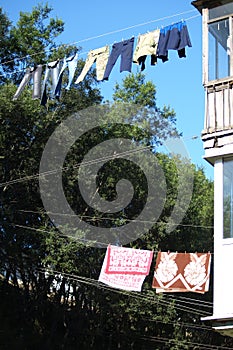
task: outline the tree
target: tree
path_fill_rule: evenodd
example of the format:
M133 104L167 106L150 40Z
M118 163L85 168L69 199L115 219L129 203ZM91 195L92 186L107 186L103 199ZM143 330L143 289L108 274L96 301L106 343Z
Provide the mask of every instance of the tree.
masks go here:
M20 13L20 18L16 26L13 26L2 9L0 14L1 20L1 29L3 41L1 41L1 57L3 57L1 61L1 81L5 82L4 73L11 73L15 72L15 74L10 76L16 83L22 79L22 72L25 65L30 66L46 63L48 59L51 55L51 51L56 48L54 40L57 36L63 32L64 28L64 22L59 19L49 18L52 9L48 4L42 5L40 4L33 8L32 13Z
M32 100L30 85L17 101L11 101L20 77L0 87L0 107L1 129L0 134L1 156L1 238L0 265L2 276L0 283L1 329L0 336L1 348L44 349L71 348L92 349L141 349L150 348L165 349L188 349L192 342L214 344L227 344L227 340L204 329L202 336L191 326L199 324L200 309L188 308L183 300L156 295L151 288L154 260L150 274L146 279L142 293L130 293L114 290L97 282L104 256L106 247L96 248L62 234L44 210L40 195L38 180L39 165L44 148L53 131L72 113L78 119L79 111L91 106L101 105L102 99L95 78L95 73L92 69L82 83L63 94L61 100L49 100L48 109L42 108L37 100ZM205 178L203 171L184 159L173 160L170 156L156 153L155 147L168 137L179 136L176 126L175 112L168 107L158 108L156 100L156 89L153 82L146 82L145 76L140 73L135 75L129 74L121 84L117 84L113 96L113 102L105 105L112 123L103 122L99 127L85 133L73 145L68 153L64 164L63 185L68 202L76 213L85 215L88 222L100 227L114 224L119 227L128 220L132 220L144 205L147 192L145 178L139 168L121 158L116 161L111 160L104 166L97 179L97 186L102 197L111 201L116 198L116 185L123 175L130 180L133 174L133 182L137 196L132 204L118 218L91 210L83 201L77 185L77 167L91 148L112 138L123 137L131 140L132 144L147 147L155 154L166 178L167 188L167 197L160 219L154 224L146 235L131 242L127 246L143 249L210 250L212 242L213 196L213 184ZM1 14L3 31L6 35L8 59L31 55L27 63L32 64L58 58L75 51L74 47L63 48L55 47L54 38L64 29L62 20L49 19L51 7L38 5L31 13L21 15L18 23L14 28L5 14ZM192 201L184 219L171 233L167 233L166 226L177 196L177 161L185 171L194 171L194 187ZM4 72L18 69L23 62L19 63L4 64ZM124 125L118 126L119 112L125 119ZM83 61L79 61L76 75L82 69ZM147 169L148 163L142 158L143 166ZM34 54L38 49L41 53L35 58Z

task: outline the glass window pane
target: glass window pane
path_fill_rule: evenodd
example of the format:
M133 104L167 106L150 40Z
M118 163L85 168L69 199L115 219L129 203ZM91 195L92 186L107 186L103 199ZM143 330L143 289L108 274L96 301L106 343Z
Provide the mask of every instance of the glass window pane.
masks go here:
M231 14L233 14L233 3L228 3L230 4L227 4L213 8L209 10L209 18L210 20L216 18Z
M209 80L213 80L223 78L231 75L230 68L230 46L229 23L229 19L224 19L226 20L218 21L208 25L209 33Z
M230 161L224 161L223 166L223 222L223 238L232 238L233 236L233 160L228 160Z

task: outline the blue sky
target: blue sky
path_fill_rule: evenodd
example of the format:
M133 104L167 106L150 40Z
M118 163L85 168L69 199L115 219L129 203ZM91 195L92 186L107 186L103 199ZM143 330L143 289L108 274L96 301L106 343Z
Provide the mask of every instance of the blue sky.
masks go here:
M177 118L177 129L183 133L183 140L192 162L199 166L203 167L207 177L213 179L213 168L203 158L204 153L201 135L204 123L204 89L202 85L202 51L201 14L191 5L191 1L181 0L174 1L168 0L159 1L149 0L140 2L119 0L113 3L106 0L80 2L73 0L51 0L47 2L53 7L52 16L60 18L66 23L64 32L59 38L59 43L76 43L83 48L79 58L85 59L86 55L89 50L126 39L152 30L161 28L181 20L186 20L191 41L192 47L186 49L186 58L179 59L176 51L169 51L169 61L165 63L159 60L157 66L150 66L149 60L146 61L146 68L144 72L147 80L152 80L157 89L157 106L169 105L175 110ZM18 20L20 11L31 11L33 6L43 2L35 0L28 0L16 1L2 0L0 4L13 22ZM100 83L101 92L105 99L111 99L113 88L116 82L120 83L127 73L119 71L119 58L108 80ZM138 68L136 64L132 64L132 72L136 72Z

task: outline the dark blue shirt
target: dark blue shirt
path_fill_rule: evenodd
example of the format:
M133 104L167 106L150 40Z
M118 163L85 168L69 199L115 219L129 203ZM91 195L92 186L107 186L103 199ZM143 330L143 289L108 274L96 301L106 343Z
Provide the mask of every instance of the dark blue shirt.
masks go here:
M160 35L157 50L157 57L163 60L163 62L167 61L168 59L168 50L172 49L173 50L177 50L178 52L179 57L186 57L185 52L185 47L187 46L191 47L192 46L187 27L185 20L177 23L165 27L160 30Z

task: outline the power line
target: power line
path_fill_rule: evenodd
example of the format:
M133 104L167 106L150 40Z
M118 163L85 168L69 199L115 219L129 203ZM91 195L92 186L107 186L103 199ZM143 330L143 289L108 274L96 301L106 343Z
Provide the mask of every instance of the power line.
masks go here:
M107 156L95 159L88 161L81 162L74 165L71 167L74 169L78 168L80 165L84 166L88 166L94 164L96 164L100 162L115 159L119 158L117 157L125 156L146 150L152 148L152 146L147 146L134 150L136 149L114 154L111 156ZM60 171L66 171L70 169L69 165L68 167L64 167L51 170L46 172L38 173L33 175L29 175L24 177L12 180L2 183L0 183L0 188L5 186L10 185L21 182L32 180L39 177L40 176L45 176L52 175Z
M56 231L56 234L59 236L68 238L73 239L78 241L82 241L91 243L95 242L96 244L100 244L107 247L109 243L96 241L96 240L85 239L80 237L80 238L68 233L66 234L61 234L61 233ZM51 235L51 231L48 231L46 230L33 227L22 225L14 223L4 223L4 225L12 226L26 229L43 233L50 233ZM179 224L179 226L182 226L182 224ZM76 228L73 230L77 230L77 228ZM154 223L155 225L158 223ZM161 225L163 224L165 223L161 223ZM191 224L190 227L192 227ZM60 229L58 228L57 228L58 230ZM160 224L159 222L158 224ZM212 252L211 254L213 254Z
M175 297L166 293L162 296L173 301L185 304L190 304L196 308L196 303L197 303L203 307L212 309L213 303L198 299L196 299L184 297L179 296ZM98 288L100 282L91 278L74 274L68 273L54 269L42 267L38 268L37 266L36 270L42 270L45 272L52 272L58 274L64 275L65 277L74 278L78 281L85 281L89 283L90 284L94 284L94 285L98 284ZM159 296L155 301L155 297L153 296L148 295L142 292L139 292L141 293L131 291L130 293L131 297L133 295L140 298L145 297L149 300L155 302L161 300ZM35 260L31 257L25 254L24 253L24 258L28 259L32 262ZM186 311L192 309L190 310L194 310L192 308L185 306L181 304L177 304L177 305L181 305ZM111 287L104 284L103 283L103 288L116 291ZM164 300L162 299L161 303L162 302L165 304L170 304L170 301ZM15 257L10 257L11 258L15 259ZM153 251L155 253L159 251ZM120 291L123 292L127 292L125 291ZM9 258L9 257L8 255L7 258ZM203 312L203 310L200 311ZM205 310L204 313L206 313Z
M151 297L142 292L136 293L138 292L130 292L113 288L104 284L103 283L93 279L80 276L73 274L67 273L53 269L43 268L35 268L39 271L40 270L47 273L59 274L70 279L73 279L81 283L91 284L92 285L96 287L101 287L101 288L116 292L121 294L125 294L131 296L136 299L141 301L145 301L153 303L161 303L165 305L170 305L170 302L163 300L163 299ZM195 309L188 307L182 305L177 303L174 307L182 311L190 312L195 314L202 315L210 315L210 313L202 310L198 310L195 305Z
M188 345L202 347L206 350L209 349L217 349L215 350L222 349L231 350L233 349L232 347L228 347L216 345L210 344L199 343L183 340L185 341L175 339L171 339L163 337L145 336L141 336L141 339L145 339L146 340L150 339L155 341L156 342L160 342L168 344L173 343L177 343L181 345Z
M88 242L93 244L94 241L97 244L102 245L107 247L108 245L108 243L96 241L97 240L90 240L79 237L76 237L72 235L67 234L61 234L60 232L56 232L57 235L64 238L71 238L69 239L85 242L86 245ZM14 224L16 223L12 223L7 226L14 226L19 228L23 228L26 229L43 233L47 233L51 234L51 231L44 230L36 228L30 227L24 225Z
M43 209L40 211L26 210L20 209L16 212L39 214L43 215L43 214L56 216L73 217L80 216L77 214L71 214L57 213L49 211L44 211ZM98 218L92 216L84 215L80 215L81 218L87 219L94 222L104 221L108 220L109 221L114 221L117 219L115 218L106 217L102 216ZM160 226L161 226L168 223L166 222L156 222L148 220L142 220L126 218L122 218L122 220L124 220L127 222L132 222L130 221L141 223L149 223ZM209 229L213 229L214 227L213 225L211 226L188 224L174 223L174 225L184 227L200 228Z
M205 304L209 307L212 307L213 306L213 302L210 302L197 299L194 299L186 297L178 296L177 298L185 300L190 300L192 302L201 303ZM169 297L171 296L167 294L166 296Z
M131 291L131 292L120 290L120 294L121 293L125 294L129 293L129 295L139 300L145 300L154 303L160 302L166 305L170 305L171 301L175 301L177 306L180 310L194 312L198 311L198 315L200 312L205 315L209 315L210 313L203 310L198 310L197 307L196 302L199 302L200 306L209 308L213 308L209 305L204 305L205 301L188 298L189 299L188 303L186 300L180 300L171 296L170 296L169 300L165 300L154 296L148 295L142 292L135 292ZM35 267L36 270L41 271L48 273L58 274L70 279L73 280L95 286L112 291L119 291L119 290L111 287L107 285L103 284L97 280L90 278L70 273L68 273L54 269L42 267ZM185 305L182 305L182 303L185 304L189 303L195 307L195 309ZM31 262L32 260L28 255L27 257ZM167 297L168 295L164 294L163 296Z
M96 164L100 162L115 159L118 157L125 156L135 153L147 150L152 148L154 147L150 145L150 146L141 147L140 149L132 150L119 153L117 153L111 156L107 156L95 159L89 161L81 162L77 164L72 166L73 169L77 169L80 165L85 166ZM57 172L70 170L69 166L65 167L61 167L63 168L54 169L46 172L39 173L32 175L28 175L21 178L19 178L1 183L0 184L0 188L3 187L17 183L29 181L37 178L40 176L46 176L55 174ZM193 136L191 137L187 137L184 139L189 140L187 139L193 140L197 138L197 136Z

